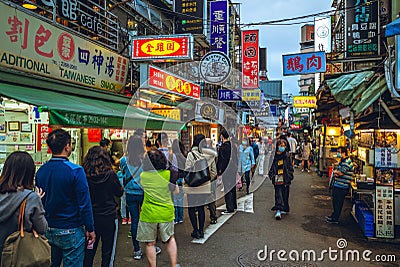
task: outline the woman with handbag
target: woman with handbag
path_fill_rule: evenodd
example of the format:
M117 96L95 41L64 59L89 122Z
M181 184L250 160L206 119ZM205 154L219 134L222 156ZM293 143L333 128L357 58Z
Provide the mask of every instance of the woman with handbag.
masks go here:
M123 193L123 189L113 169L107 150L98 145L90 148L84 160L83 165L88 182L93 213L95 232L97 237L92 247L88 247L85 251L84 262L85 267L93 266L94 259L100 239L102 243L102 261L101 266L106 267L113 266L115 253L117 232L118 232L118 222L116 208L119 205L115 202L114 197L121 197Z
M285 139L278 139L276 143L276 150L271 167L269 171L269 177L272 181L275 191L275 206L270 210L276 211L275 218L280 221L281 215L289 212L289 190L291 182L294 177L294 171L289 151L287 149L289 145Z
M46 240L44 244L47 245L47 250L37 251L42 247L31 243L33 247L28 251L14 251L17 255L11 255L12 251L6 251L5 242L8 236L13 233L18 231L19 227L19 215L21 206L24 206L22 213L23 230L32 233L33 229L39 234L43 234L46 232L48 225L44 215L45 213L41 200L44 194L40 188L36 194L33 190L34 186L35 165L32 157L26 152L17 151L9 155L5 162L0 178L0 250L4 256L0 255L1 266L9 266L16 264L15 260L25 260L25 263L32 263L32 260L30 251L43 260L42 262L37 262L37 266L50 266L50 247ZM17 257L19 252L24 257Z
M187 171L189 176L195 172L203 172L207 170L195 170L196 163L204 159L205 158L208 171L209 179L205 182L197 187L185 187L185 191L189 194L187 196L188 202L188 211L190 220L193 228L192 237L198 239L204 237L205 209L205 205L207 205L210 199L211 189L211 181L215 180L217 175L216 168L216 164L215 160L217 156L217 152L212 149L205 148L207 147L204 134L198 134L194 136L192 148L191 152L188 154L185 166L185 170ZM185 183L187 183L187 179L185 179ZM196 209L198 213L196 217Z

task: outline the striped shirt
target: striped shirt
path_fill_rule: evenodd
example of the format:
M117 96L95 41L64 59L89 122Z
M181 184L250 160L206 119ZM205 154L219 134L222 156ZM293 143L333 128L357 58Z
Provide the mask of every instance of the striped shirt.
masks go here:
M350 187L351 182L353 178L354 168L354 166L350 158L346 158L342 160L341 160L338 166L337 170L343 173L343 175L339 176L335 176L334 187L340 188L347 189Z

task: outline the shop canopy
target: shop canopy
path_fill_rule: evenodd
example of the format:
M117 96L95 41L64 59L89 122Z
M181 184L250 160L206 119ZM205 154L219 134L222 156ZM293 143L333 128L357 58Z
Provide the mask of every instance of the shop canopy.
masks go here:
M373 71L365 71L341 75L337 78L327 79L326 82L330 88L332 94L337 102L345 106L349 106L353 112L357 115L365 110L379 98L387 88L385 77L382 75L376 78L371 83L370 81L376 73Z
M394 36L396 35L400 35L400 18L399 18L394 21L386 25L386 29L385 36L388 37Z
M4 83L0 83L0 95L39 107L40 110L49 112L50 125L55 125L79 127L114 128L135 129L139 128L152 129L179 130L184 127L184 123L180 121L176 121L150 112L146 110L129 105L129 101L123 102L95 98L87 96L69 94L51 90ZM110 96L110 99L117 98L114 96Z

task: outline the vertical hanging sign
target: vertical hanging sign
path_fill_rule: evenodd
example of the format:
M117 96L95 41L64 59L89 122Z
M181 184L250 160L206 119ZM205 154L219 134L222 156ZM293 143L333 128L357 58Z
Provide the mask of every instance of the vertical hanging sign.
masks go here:
M228 39L229 31L229 25L228 18L229 20L228 7L228 1L224 0L222 1L218 1L210 2L210 18L211 22L210 33L210 37L211 51L219 51L228 55L229 51L229 37Z
M256 30L247 30L241 32L242 48L242 88L247 89L255 89L260 87L258 82L259 78L259 57L258 53L259 43L258 45L259 39L258 35L260 31Z
M394 223L395 225L394 216L394 192L392 186L376 186L376 204L375 217L376 233L376 237L390 238L394 238Z

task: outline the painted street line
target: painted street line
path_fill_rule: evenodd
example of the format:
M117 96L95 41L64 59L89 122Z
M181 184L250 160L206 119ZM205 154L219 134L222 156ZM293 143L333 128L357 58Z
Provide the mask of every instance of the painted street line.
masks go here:
M218 217L217 224L211 224L205 229L204 234L204 238L198 239L194 239L190 242L198 244L204 244L221 226L233 216L236 212L233 213L229 214L223 214L222 213L220 217ZM237 202L238 206L237 207L237 211L240 211L248 213L254 213L253 204L253 193L250 194L245 196L238 199ZM218 207L217 206L217 210L226 210L226 206L225 204Z
M217 222L216 224L211 224L205 229L204 234L204 238L198 239L194 239L191 241L192 243L203 244L207 241L209 237L210 237L227 221L237 212L233 212L235 213L220 215L222 216L218 217Z

